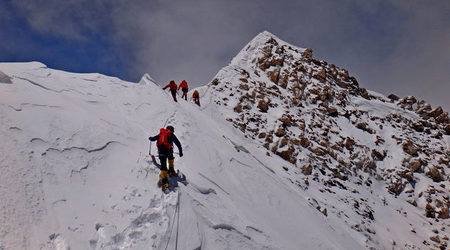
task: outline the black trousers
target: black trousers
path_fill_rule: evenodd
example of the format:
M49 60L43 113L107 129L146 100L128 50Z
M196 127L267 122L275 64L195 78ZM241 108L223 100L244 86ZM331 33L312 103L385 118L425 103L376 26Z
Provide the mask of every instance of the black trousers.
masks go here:
M171 93L174 101L177 102L177 100L176 96L177 90L170 90Z
M160 170L164 170L166 171L168 170L167 163L168 160L174 160L173 152L170 152L162 154L160 153L158 157L159 157L160 162L161 166ZM172 167L173 169L173 166Z
M200 106L200 102L199 98L194 98L195 105L196 103L199 107Z
M182 88L182 91L183 93L181 98L184 98L186 101L187 99L188 88Z

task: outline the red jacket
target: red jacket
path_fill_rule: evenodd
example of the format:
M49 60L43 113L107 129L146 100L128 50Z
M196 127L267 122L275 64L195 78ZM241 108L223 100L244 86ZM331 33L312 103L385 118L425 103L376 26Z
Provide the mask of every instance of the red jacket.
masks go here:
M187 89L188 88L188 84L184 79L179 85L178 89Z
M177 86L175 82L173 81L169 81L171 82L162 89L164 89L169 88L171 91L175 90L175 91L177 90Z

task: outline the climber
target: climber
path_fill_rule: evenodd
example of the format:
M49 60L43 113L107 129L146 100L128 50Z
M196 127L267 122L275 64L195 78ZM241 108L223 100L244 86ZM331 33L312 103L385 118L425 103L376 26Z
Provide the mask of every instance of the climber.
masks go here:
M187 100L188 87L188 83L184 80L181 80L183 81L179 84L178 90L181 89L183 94L182 95L181 99L182 98L184 97L185 100Z
M181 144L178 139L175 135L173 126L168 126L165 128L161 128L159 134L155 136L149 138L150 141L157 141L158 155L160 162L161 167L160 170L159 180L158 184L162 186L168 186L168 179L169 175L172 176L176 176L176 173L174 169L173 142L177 146L179 153L180 158L183 156ZM167 168L167 160L168 162L169 168Z
M167 89L165 88L169 88L170 91L175 102L177 102L176 93L177 95L177 83L176 85L175 81L171 80L164 88L163 86L163 90Z
M192 95L193 101L199 106L200 106L199 93L197 90L195 90Z

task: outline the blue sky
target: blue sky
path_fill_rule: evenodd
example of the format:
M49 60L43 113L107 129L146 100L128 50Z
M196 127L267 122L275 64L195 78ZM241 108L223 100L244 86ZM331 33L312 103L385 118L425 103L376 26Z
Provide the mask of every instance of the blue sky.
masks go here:
M113 45L109 39L110 34L106 30L102 32L87 34L85 38L81 39L76 39L57 33L53 33L42 32L32 27L24 14L19 12L10 1L5 1L0 4L2 9L0 14L8 13L5 17L7 25L3 25L0 29L0 36L2 40L6 38L7 42L0 46L0 61L7 62L38 61L45 63L49 67L63 70L81 72L101 72L105 74L118 76L125 79L129 79L134 78L127 74L126 67L126 61L121 58L114 52L121 49Z
M450 24L450 1L388 1L326 0L302 1L268 0L248 1L190 0L154 1L140 0L129 1L121 0L22 0L18 1L0 0L0 61L40 61L53 68L76 72L98 72L136 82L146 72L162 84L172 79L177 80L186 79L195 86L207 83L221 67L225 66L249 40L261 31L266 30L297 46L312 48L316 56L347 69L356 76L362 86L387 94L415 95L435 104L450 108Z

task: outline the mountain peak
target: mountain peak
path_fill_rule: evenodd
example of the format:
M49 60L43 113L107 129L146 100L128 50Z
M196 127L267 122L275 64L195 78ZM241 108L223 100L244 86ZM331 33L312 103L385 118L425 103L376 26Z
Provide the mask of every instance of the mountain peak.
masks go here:
M141 81L140 79L139 84L147 85L148 84L156 84L156 81L147 73L146 73L141 77Z
M250 62L253 62L255 58L259 57L263 54L267 52L267 47L272 46L278 46L286 50L290 50L294 55L300 56L307 49L297 47L282 40L275 35L267 31L263 31L254 37L233 59L231 63L233 65L240 65L242 66Z
M255 36L252 40L262 40L266 41L272 38L280 41L282 40L280 39L276 36L268 31L265 30L265 31L260 32L259 34Z

